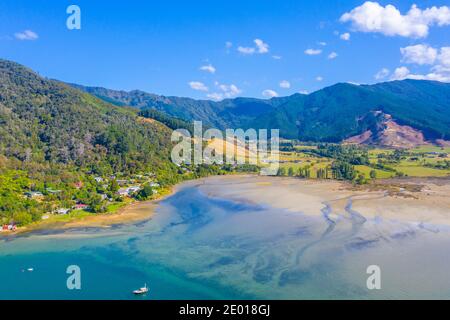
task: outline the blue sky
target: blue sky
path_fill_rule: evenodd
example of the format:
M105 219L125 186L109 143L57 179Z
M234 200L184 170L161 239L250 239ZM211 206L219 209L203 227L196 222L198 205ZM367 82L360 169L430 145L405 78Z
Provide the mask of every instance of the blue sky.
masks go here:
M259 97L284 96L299 92L310 92L338 82L371 83L396 79L411 78L450 81L450 0L421 0L417 8L409 12L415 1L395 0L367 3L363 0L334 1L266 0L133 1L77 0L41 1L3 0L0 4L0 57L18 62L32 68L47 77L80 84L127 90L138 89L159 94L215 99L238 96ZM66 8L73 3L81 8L81 30L69 30L66 26Z

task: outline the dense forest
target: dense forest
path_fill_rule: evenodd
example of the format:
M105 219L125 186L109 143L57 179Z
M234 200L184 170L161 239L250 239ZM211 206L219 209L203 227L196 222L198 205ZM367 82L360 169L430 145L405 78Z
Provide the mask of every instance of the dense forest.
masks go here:
M146 121L133 109L115 106L89 94L80 91L60 82L46 79L29 69L13 62L0 60L0 223L14 223L21 225L40 220L44 213L52 213L73 208L87 208L92 212L105 212L123 200L119 192L126 193L140 200L149 198L160 189L172 185L182 180L213 174L228 173L230 169L217 166L179 167L170 161L172 129L189 126L186 122L155 112L141 114L146 117L153 117L151 121Z
M450 100L450 84L433 81L407 79L370 85L358 85L347 83L341 83L319 90L307 95L297 94L286 97L278 97L266 100L250 98L225 99L219 102L176 97L166 97L138 91L128 92L81 86L76 87L117 105L125 104L140 109L154 109L184 120L201 120L206 124L220 129L231 128L280 129L281 137L303 141L330 142L336 143L371 130L374 137L383 125L384 118L375 114L390 115L397 124L410 126L422 132L427 140L432 141L438 139L450 140L450 110L447 105ZM384 142L374 140L374 144Z

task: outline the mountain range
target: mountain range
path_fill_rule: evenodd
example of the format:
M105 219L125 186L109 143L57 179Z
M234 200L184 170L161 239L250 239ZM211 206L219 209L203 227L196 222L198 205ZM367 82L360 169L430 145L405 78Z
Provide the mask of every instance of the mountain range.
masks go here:
M346 142L374 144L396 147L409 147L428 143L447 144L450 139L450 84L433 81L417 80L402 80L369 85L358 85L346 83L340 83L309 94L296 94L286 97L278 97L270 99L243 98L227 99L222 101L196 100L190 98L170 97L152 94L137 90L128 92L71 84L76 88L118 106L128 106L142 110L153 109L187 121L197 120L202 121L207 125L222 129L231 128L280 129L280 135L285 138L319 142Z
M180 97L169 97L152 94L137 90L126 92L97 87L89 87L42 78L32 70L13 62L0 59L0 148L3 154L23 159L30 150L37 149L33 156L49 160L78 160L77 152L82 154L81 158L95 157L98 152L95 148L105 143L105 135L111 140L121 140L129 151L138 150L133 145L139 135L157 134L158 138L164 140L156 144L166 147L159 149L148 145L155 153L167 155L169 151L170 130L180 125L186 127L194 120L204 121L205 126L222 129L231 128L280 129L280 137L305 141L362 143L398 147L408 147L428 143L447 144L450 139L450 84L432 81L416 80L393 81L371 85L359 85L340 83L309 94L297 94L269 99L243 98L227 99L222 101L198 100ZM144 125L137 120L138 115L136 111L158 121ZM115 131L123 132L123 137L118 137ZM116 157L120 153L118 147Z
M279 129L282 137L317 142L339 142L390 146L399 148L410 147L428 143L450 144L450 84L429 81L407 80L368 85L337 84L307 95L295 94L291 96L266 100L250 98L229 99L218 102L156 95L138 91L127 92L71 85L55 80L46 79L30 69L14 62L0 59L0 222L15 221L22 224L40 220L41 214L50 210L55 206L70 207L76 201L90 204L93 210L107 210L99 194L115 196L116 185L100 186L94 181L94 176L130 178L144 173L148 176L157 177L160 186L172 185L184 179L218 174L222 168L199 166L185 172L170 161L173 144L171 140L172 129L180 128L191 129L193 120L203 120L205 126L220 128L246 128ZM59 192L48 196L50 200L43 203L22 196L29 191L48 192Z

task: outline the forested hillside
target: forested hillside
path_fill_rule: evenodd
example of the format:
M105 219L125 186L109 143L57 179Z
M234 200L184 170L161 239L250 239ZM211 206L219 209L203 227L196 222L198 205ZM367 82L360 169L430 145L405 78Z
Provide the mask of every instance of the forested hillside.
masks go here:
M78 203L89 204L93 210L105 210L104 205L99 197L103 194L114 200L117 186L104 186L115 181L97 183L93 177L107 177L128 178L135 174L150 173L156 176L160 184L172 184L179 180L177 169L170 161L171 144L170 139L171 130L157 121L149 122L138 121L138 115L132 110L116 107L88 94L81 92L59 82L45 79L27 68L12 62L0 60L0 221L9 222L12 218L17 223L26 223L39 219L42 213L61 207L70 207ZM40 201L23 196L26 191L41 194L49 201Z
M195 100L190 98L178 97L169 97L148 93L138 90L127 92L107 89L99 87L89 87L73 84L69 84L72 86L118 106L130 106L141 110L154 109L171 116L192 122L194 120L203 121L205 125L222 129L229 128L246 127L248 122L263 114L266 114L274 110L278 106L284 103L289 98L274 98L269 100L265 100L252 98L244 98L226 99L219 102L207 100Z
M101 98L122 105L127 105L141 109L155 109L188 121L201 120L210 125L220 128L256 128L279 129L282 137L307 141L340 142L353 136L362 134L369 130L375 136L387 127L382 123L383 117L375 116L380 112L389 117L399 126L409 126L423 134L426 140L433 142L438 139L450 140L450 84L432 81L412 80L403 80L370 85L357 85L342 83L314 92L308 95L295 94L289 97L275 98L268 100L245 98L228 99L218 102L159 96L139 91L126 92L109 90L101 88L79 87ZM371 143L383 143L372 138Z

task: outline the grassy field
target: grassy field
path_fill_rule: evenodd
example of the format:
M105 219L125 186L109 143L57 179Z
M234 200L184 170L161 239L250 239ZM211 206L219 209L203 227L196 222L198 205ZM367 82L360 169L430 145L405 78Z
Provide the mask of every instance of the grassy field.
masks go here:
M385 179L395 177L397 173L412 177L441 177L450 176L450 169L442 169L432 168L426 165L436 165L437 163L450 160L450 147L444 148L436 146L423 146L408 150L404 150L404 155L401 156L401 160L390 162L386 160L394 155L395 150L386 148L372 148L368 150L370 166L364 165L355 165L356 172L363 174L366 178L370 178L370 171L375 170L377 179ZM288 168L293 168L296 174L300 168L309 167L311 172L311 178L317 178L317 169L324 168L330 165L335 160L328 158L322 158L306 153L317 146L295 146L293 152L282 152L280 156L281 163L280 167L285 168L287 173ZM387 166L397 171L383 170L371 168L379 162L379 158L387 162Z
M445 153L450 153L450 147L446 147L430 146L421 146L410 150L411 152L420 153L428 153L432 152Z
M416 177L441 177L450 175L450 170L439 169L431 168L423 166L421 162L404 160L397 165L393 166L396 170L400 171L409 176ZM427 162L429 163L433 162L428 159L427 158Z
M377 169L374 169L368 166L362 165L356 165L355 168L358 172L364 174L366 178L367 177L370 177L370 173L373 169L376 173L376 178L380 179L384 179L393 177L395 176L395 172L386 171Z

